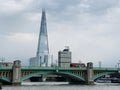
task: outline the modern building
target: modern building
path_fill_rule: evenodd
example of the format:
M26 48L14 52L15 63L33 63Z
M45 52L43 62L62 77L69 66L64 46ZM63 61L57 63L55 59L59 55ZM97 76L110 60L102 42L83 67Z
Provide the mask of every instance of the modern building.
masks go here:
M30 66L38 66L37 57L31 57L29 63Z
M58 66L61 67L70 67L71 61L71 52L69 51L69 47L65 48L63 51L59 51L58 54Z
M30 58L30 66L48 66L49 54L48 38L47 32L47 28L46 17L45 10L42 11L41 23L39 37L38 42L38 46L37 50L36 57L34 57Z

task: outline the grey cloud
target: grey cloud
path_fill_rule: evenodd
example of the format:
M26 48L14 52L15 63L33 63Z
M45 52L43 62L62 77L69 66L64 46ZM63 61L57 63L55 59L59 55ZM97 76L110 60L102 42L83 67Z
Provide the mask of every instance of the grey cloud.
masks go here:
M106 12L108 9L113 8L119 5L119 0L88 0L88 2L87 2L90 6L90 7L87 12L99 15L100 13L100 15L106 13Z
M71 7L75 7L75 10L76 12L76 10L79 11L83 9L85 10L84 11L85 13L85 11L89 13L93 12L94 14L97 13L103 12L109 8L115 7L119 5L119 0L73 0L75 1L71 0L46 0L42 1L38 0L35 0L30 6L30 10L40 12L41 10L41 8L47 8L48 11L52 12L65 13L66 11L65 12L66 8L73 6ZM79 4L91 5L90 6L86 11L85 7L81 8L83 7L77 7L76 6L80 5Z
M45 7L47 12L47 14L52 15L50 16L54 16L49 18L54 18L51 20L54 20L58 22L71 22L77 19L77 17L79 14L84 15L83 13L85 13L92 14L90 13L97 14L102 13L109 8L111 8L117 6L118 2L118 0L104 0L106 1L102 0L73 0L75 1L71 0L43 0L45 1L38 0L34 0L33 2L28 5L25 9L14 14L11 14L10 16L9 12L0 16L1 21L0 22L1 27L0 28L4 34L5 33L10 32L10 29L13 33L15 31L28 32L32 30L31 28L33 27L30 26L34 26L31 24L34 24L34 20L33 23L27 20L26 19L24 16L25 14L27 18L27 13L40 13L42 8ZM81 7L79 7L80 2L81 3L85 3L84 4L90 5L90 7L86 9L85 9ZM67 9L70 8L73 7L72 11ZM85 12L79 13L81 10ZM21 3L19 2L17 1L17 3ZM36 28L32 28L34 29L36 29ZM59 19L60 18L62 19Z
M27 33L30 32L28 33L36 31L38 28L39 23L32 22L32 21L27 19L26 16L27 18L26 14L22 13L16 13L18 14L8 15L0 15L0 28L1 32L0 30L1 34L7 34L7 35L11 33L17 33L18 32Z
M63 12L64 12L65 8L69 6L72 6L73 4L73 6L79 3L79 0L74 0L76 1L70 0L46 0L42 1L38 0L37 0L33 1L33 2L30 7L30 10L36 12L34 11L39 12L41 12L41 8L45 8L49 11L52 12L50 11L55 12L60 12L58 13Z
M18 41L13 41L8 38L6 40L6 37L11 36L8 34L13 33L34 33L38 36L41 14L41 10L44 6L46 8L47 16L49 42L51 51L55 56L56 59L57 57L57 51L62 49L65 45L69 45L73 54L73 59L76 63L80 58L81 60L82 58L83 62L87 62L90 60L94 62L101 60L107 64L107 62L114 62L111 60L119 58L120 49L119 48L120 45L119 40L120 36L119 35L120 31L119 30L120 26L119 25L120 21L117 19L120 18L119 12L119 8L117 12L115 8L120 6L119 5L118 0L33 0L28 6L23 9L23 10L12 13L12 14L8 12L6 14L1 12L0 13L0 40L2 44L0 48L0 54L3 55L5 54L6 57L11 57L14 59L15 57L19 57L22 59L27 59L24 57L29 57L34 56L37 44L37 38L33 41L22 40L25 42L20 41L18 46ZM32 17L34 17L39 20L31 20ZM39 17L33 16L36 14L40 15ZM24 47L26 50L26 52L24 52ZM107 11L109 8L109 12ZM21 2L16 2L19 3ZM115 13L116 15L113 14Z

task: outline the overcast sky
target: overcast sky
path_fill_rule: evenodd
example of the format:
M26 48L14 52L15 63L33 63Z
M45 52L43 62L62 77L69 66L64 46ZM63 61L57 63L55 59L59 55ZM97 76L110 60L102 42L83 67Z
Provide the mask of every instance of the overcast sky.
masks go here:
M115 66L120 58L120 0L0 0L0 57L5 57L5 61L13 61L17 59L22 60L24 65L27 64L30 57L34 57L36 55L37 43L39 32L42 8L46 9L47 22L47 26L49 42L50 54L54 56L54 60L56 60L57 59L58 51L64 49L64 46L69 46L72 53L72 62L78 62L80 61L84 63L88 62L92 62L95 64L94 65L98 66L98 62L100 61L102 62L102 66L110 66L115 67Z

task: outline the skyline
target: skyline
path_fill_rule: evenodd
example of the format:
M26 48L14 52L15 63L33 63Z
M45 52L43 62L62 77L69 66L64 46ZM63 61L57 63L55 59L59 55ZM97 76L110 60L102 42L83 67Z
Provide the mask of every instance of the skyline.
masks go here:
M69 0L57 0L59 1L53 0L19 0L0 0L0 43L1 41L0 50L0 57L4 57L7 59L4 61L13 61L17 59L24 61L24 65L29 62L29 58L35 56L37 48L37 42L39 34L41 15L42 8L45 8L47 15L47 24L50 54L53 54L55 60L57 59L58 51L64 49L64 46L69 46L72 53L72 62L77 62L81 61L86 63L90 61L94 63L97 67L100 60L102 62L102 66L112 66L114 67L120 58L120 47L119 49L120 44L119 40L120 36L119 34L120 32L119 27L120 29L120 20L119 22L120 16L120 1L118 0L73 0L75 1Z

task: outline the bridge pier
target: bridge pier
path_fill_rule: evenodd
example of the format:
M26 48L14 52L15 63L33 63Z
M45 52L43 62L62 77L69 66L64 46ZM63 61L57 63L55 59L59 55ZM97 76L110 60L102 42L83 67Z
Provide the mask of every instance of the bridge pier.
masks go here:
M87 73L86 80L88 85L90 85L94 84L93 75L93 64L94 63L91 62L87 63Z
M19 60L15 60L17 61L14 61L13 67L13 71L12 84L15 85L21 85L21 80L20 82L21 74L21 61Z
M42 82L45 82L47 77L46 75L42 75L41 78L42 76L41 80L42 78Z

